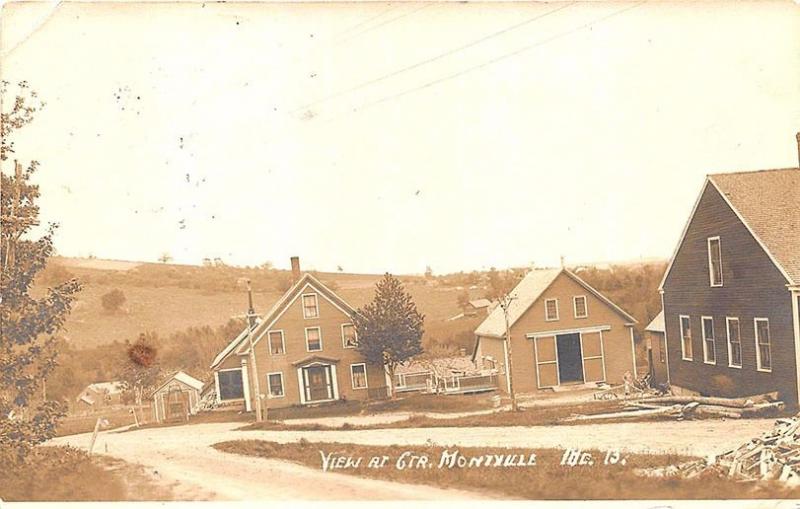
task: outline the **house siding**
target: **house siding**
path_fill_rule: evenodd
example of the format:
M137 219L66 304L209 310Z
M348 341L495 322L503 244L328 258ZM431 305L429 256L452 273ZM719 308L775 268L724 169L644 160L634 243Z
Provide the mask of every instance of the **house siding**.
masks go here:
M629 327L625 325L626 321L620 314L603 301L599 299L563 271L550 286L514 324L511 328L513 384L516 392L534 393L540 390L537 378L536 356L534 346L534 340L526 338L528 334L554 330L563 331L594 327L611 327L602 333L602 340L605 368L605 378L608 383L615 384L621 383L625 371L633 372L633 354ZM503 362L502 340L481 338L480 351L483 355L491 355ZM574 318L573 297L581 295L587 296L588 318ZM545 299L558 298L559 319L554 321L545 321ZM501 390L505 390L506 386L500 386Z
M744 396L779 390L782 399L788 403L797 403L797 378L791 301L785 278L713 185L709 182L704 189L663 285L665 323L671 385L704 394L731 397ZM757 371L754 321L756 317L769 319L771 342L772 371L768 373ZM726 317L739 317L741 333L742 368L729 367L727 340ZM710 287L709 277L707 239L719 235L722 255L723 287ZM716 366L704 363L701 316L711 316L714 322ZM679 315L689 315L692 328L693 361L682 360Z
M268 395L268 373L283 373L284 397L264 397L266 408L281 408L301 404L299 377L294 363L312 356L318 356L335 360L338 398L344 400L366 400L374 390L386 386L383 365L366 364L368 389L353 389L350 368L351 364L366 363L355 348L343 348L341 325L351 323L349 315L333 304L312 287L306 286L299 294L317 293L319 316L310 320L303 317L302 298L295 299L256 343L255 351L259 376L259 387L261 394ZM322 350L307 352L305 333L306 327L320 327L322 342ZM268 331L283 330L285 354L272 355L269 348ZM219 370L241 366L241 358L249 361L250 357L233 354L220 365ZM255 395L255 382L250 372L248 383L251 395ZM260 327L256 332L258 338L261 332Z

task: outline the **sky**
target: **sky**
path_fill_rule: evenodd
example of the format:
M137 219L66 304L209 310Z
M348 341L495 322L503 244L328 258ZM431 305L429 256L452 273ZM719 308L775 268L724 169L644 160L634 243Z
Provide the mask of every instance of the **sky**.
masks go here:
M175 262L195 264L217 256L229 264L288 266L290 256L299 255L304 269L358 272L441 273L513 266L555 266L563 255L567 264L670 257L707 173L798 166L795 134L800 124L800 5L792 2L648 2L276 4L240 3L37 3L4 5L0 39L0 75L7 81L27 80L47 103L34 122L16 134L17 158L40 161L41 220L60 222L55 246L61 255L151 261L168 252Z

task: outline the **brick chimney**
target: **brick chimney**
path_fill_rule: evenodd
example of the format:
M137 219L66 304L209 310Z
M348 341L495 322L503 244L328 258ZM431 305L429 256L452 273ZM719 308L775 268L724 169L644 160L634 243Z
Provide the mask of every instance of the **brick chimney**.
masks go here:
M292 276L292 282L295 283L299 280L301 276L299 256L292 256L290 259L291 264Z

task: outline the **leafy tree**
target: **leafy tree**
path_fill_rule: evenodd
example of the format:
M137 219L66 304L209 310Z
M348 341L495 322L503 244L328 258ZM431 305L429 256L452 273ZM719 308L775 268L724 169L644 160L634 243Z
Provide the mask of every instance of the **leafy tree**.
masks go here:
M163 252L159 258L160 262L165 264L169 263L173 259L171 255L167 252Z
M142 406L144 393L158 381L160 374L160 367L157 361L158 351L155 345L158 341L157 334L152 333L141 333L135 342L125 341L125 359L122 366L121 377L129 389L133 391L135 405Z
M39 400L41 384L55 368L58 351L56 335L69 313L75 294L80 291L80 283L74 279L55 284L39 299L31 295L30 290L36 276L46 267L48 259L53 253L53 238L57 225L51 223L42 237L30 238L30 230L38 224L38 186L29 182L38 167L37 161L32 161L25 170L15 160L13 177L0 172L0 297L2 301L0 308L0 454L2 461L23 460L34 446L54 436L56 423L64 414L64 407L60 402ZM5 162L15 149L10 134L33 121L34 113L44 105L23 81L17 85L16 97L9 111L0 111L0 162ZM3 81L0 85L0 94L6 98L10 83Z
M394 398L393 380L397 366L423 351L421 341L424 330L424 316L418 312L410 294L406 292L402 284L398 279L387 273L377 284L373 301L356 311L353 315L352 320L357 333L358 341L357 349L369 363L384 365L390 379L390 396Z
M118 311L121 307L126 301L126 297L122 291L118 289L114 289L104 294L101 298L101 302L104 309L108 312L112 313Z

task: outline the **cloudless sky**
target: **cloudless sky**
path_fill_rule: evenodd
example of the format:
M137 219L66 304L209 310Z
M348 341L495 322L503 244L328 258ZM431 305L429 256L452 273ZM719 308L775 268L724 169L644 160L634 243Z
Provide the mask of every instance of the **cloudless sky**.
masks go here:
M725 171L798 166L794 134L800 126L800 5L790 2L467 4L458 3L232 4L23 4L5 5L2 18L2 77L10 81L27 80L48 103L34 123L17 134L17 157L41 161L42 220L61 222L55 246L63 255L153 261L166 251L179 263L196 263L215 256L239 266L271 262L285 268L291 255L300 255L304 269L418 273L430 265L436 273L504 266L556 265L563 254L569 263L670 257L706 174Z

